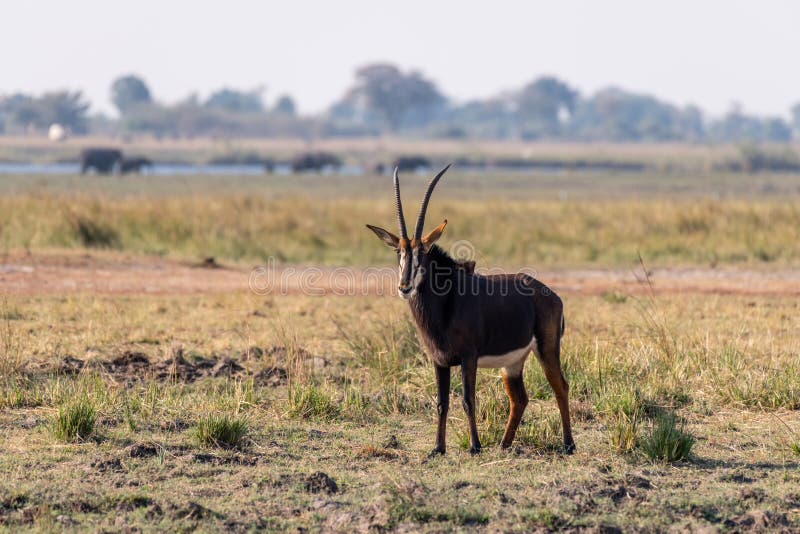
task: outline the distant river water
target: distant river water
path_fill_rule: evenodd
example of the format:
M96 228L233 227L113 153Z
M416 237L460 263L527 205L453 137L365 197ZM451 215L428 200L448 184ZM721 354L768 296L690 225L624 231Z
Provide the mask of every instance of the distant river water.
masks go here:
M144 171L142 174L166 176L211 175L258 175L267 174L263 165L243 164L201 164L197 165L176 163L155 163ZM72 175L80 173L80 165L76 163L34 163L0 162L0 175L5 174ZM279 175L286 175L291 174L291 168L287 165L276 165L271 173ZM361 169L343 168L339 173L360 174Z

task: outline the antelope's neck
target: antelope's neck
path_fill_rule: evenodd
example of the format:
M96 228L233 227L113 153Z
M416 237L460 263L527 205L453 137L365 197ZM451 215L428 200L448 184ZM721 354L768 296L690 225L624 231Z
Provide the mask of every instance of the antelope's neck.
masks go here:
M455 296L455 289L457 285L457 273L454 262L442 252L434 256L429 266L429 271L424 282L415 296L408 301L417 327L431 339L438 339L446 332L453 306L452 300Z

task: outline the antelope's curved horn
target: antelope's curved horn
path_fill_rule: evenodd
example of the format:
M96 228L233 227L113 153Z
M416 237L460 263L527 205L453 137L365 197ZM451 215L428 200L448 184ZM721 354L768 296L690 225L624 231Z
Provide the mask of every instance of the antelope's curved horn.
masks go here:
M401 199L399 179L398 171L398 167L395 167L393 179L396 202L396 207L400 236L404 239L408 240L407 231L403 212Z
M415 234L414 238L418 243L422 236L422 235L428 203L434 189L440 179L450 167L453 164L449 164L441 170L431 181L428 186L427 190L421 204L420 212L418 218L415 229Z

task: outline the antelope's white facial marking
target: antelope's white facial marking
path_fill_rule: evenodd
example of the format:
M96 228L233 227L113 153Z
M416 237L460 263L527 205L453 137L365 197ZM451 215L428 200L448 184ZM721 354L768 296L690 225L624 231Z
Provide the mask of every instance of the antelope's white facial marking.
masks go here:
M398 289L398 294L402 299L407 300L413 297L417 292L424 280L424 269L420 268L420 257L415 249L410 254L402 249L399 252L399 273L400 281ZM408 280L404 281L403 277L405 272L409 272ZM406 271L409 260L411 263L410 270Z
M405 286L403 278L406 267L408 256L405 250L401 249L399 252L399 281L398 294L403 300L407 300L411 298L415 292L414 286L409 287Z

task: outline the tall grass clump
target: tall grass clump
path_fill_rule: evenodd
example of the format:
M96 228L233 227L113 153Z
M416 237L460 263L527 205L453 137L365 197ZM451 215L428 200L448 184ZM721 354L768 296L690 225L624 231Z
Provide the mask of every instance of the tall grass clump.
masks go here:
M385 415L394 414L411 414L425 412L432 408L433 397L423 391L424 387L417 385L400 384L398 381L391 381L387 379L380 384L377 392L373 398L373 404L377 412Z
M226 448L231 448L240 446L247 435L248 431L248 423L246 419L242 417L225 414L207 414L199 418L196 422L193 428L193 433L194 437L199 444L203 446L214 446Z
M716 356L715 364L712 368L714 387L718 396L724 402L748 408L756 408L764 410L772 410L783 408L792 410L800 408L800 366L791 360L784 362L773 362L758 365L751 356L746 357L744 352L729 346L723 348Z
M349 418L354 420L363 421L367 420L369 416L370 404L370 399L362 390L349 380L344 389L344 397L342 403L342 412Z
M76 400L63 404L58 408L58 412L52 424L52 431L54 436L61 441L71 442L84 440L91 436L94 430L96 418L96 410L94 405L88 396L82 396Z
M289 390L289 416L304 419L317 419L327 421L333 420L340 415L340 408L328 391L318 385L312 384L307 385L293 384Z
M17 374L24 364L22 354L22 349L17 330L12 322L23 318L22 313L14 306L10 305L5 298L0 305L0 376L8 377Z
M378 319L376 324L371 328L364 329L361 324L354 328L347 327L342 323L336 322L337 328L348 348L358 362L382 375L395 377L412 367L427 365L427 359L418 342L413 324L408 318L404 317L400 319Z
M74 236L77 241L87 248L112 248L118 246L119 242L119 235L112 227L89 216L72 214L68 219L69 225Z
M561 448L563 443L561 419L559 413L553 413L547 414L540 408L538 415L534 416L530 411L525 411L528 415L528 422L524 418L517 431L516 440L525 445L540 449L553 451Z
M614 449L621 453L628 453L633 451L637 444L639 439L639 427L640 419L638 413L627 415L623 413L615 416L610 423L608 428L609 434L609 442Z
M650 459L665 462L673 462L688 459L695 441L694 437L686 431L683 423L679 423L677 417L673 414L661 414L655 420L649 433L642 438L640 444L641 449Z
M603 416L607 424L609 442L614 449L622 453L627 453L632 451L638 443L640 423L644 406L642 396L638 389L627 384L617 382L613 382L606 385L602 391L598 391L599 396L595 403L595 410Z
M636 306L641 322L641 331L655 344L664 360L670 362L674 361L678 349L676 337L666 315L658 305L654 288L649 271L640 253L637 250L638 259L643 275L642 283L648 291L643 299L636 299Z

